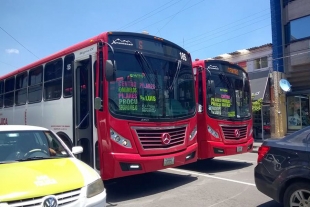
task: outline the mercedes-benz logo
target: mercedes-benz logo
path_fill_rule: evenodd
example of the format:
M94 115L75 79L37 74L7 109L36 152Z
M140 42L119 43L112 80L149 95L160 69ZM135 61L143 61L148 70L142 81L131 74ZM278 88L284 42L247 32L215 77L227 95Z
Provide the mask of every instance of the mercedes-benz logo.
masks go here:
M236 138L239 138L240 136L240 131L237 129L235 129L234 132Z
M169 133L163 133L161 137L162 142L163 144L168 145L169 144L171 140L171 135L170 137Z
M45 198L45 200L43 202L42 207L57 207L58 205L58 203L56 197L52 196Z

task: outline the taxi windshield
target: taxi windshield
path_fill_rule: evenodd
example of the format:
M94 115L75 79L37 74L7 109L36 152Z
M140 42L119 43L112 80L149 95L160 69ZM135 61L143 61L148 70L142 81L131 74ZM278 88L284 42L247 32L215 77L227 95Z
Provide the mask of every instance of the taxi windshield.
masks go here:
M62 145L55 135L49 131L6 131L4 132L0 132L0 163L4 163L18 161L22 161L42 159L58 158L65 157L69 157L70 155L66 149Z

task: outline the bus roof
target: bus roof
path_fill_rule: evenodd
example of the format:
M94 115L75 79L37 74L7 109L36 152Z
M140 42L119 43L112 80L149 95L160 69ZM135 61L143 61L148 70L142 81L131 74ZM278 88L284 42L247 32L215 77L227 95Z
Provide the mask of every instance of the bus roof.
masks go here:
M100 34L96 36L83 41L66 48L53 54L36 61L6 74L0 77L0 80L7 78L20 73L29 69L31 69L41 65L45 63L50 62L60 57L73 53L73 52L86 47L97 43L101 40L105 42L107 42L106 37L108 33L110 34L127 35L132 35L139 36L148 37L152 39L155 39L167 42L168 43L173 44L180 48L182 48L181 47L172 42L169 41L158 37L146 34L141 33L125 32L117 32L109 31L109 32L105 32Z
M240 66L236 64L225 60L209 59L202 59L204 60L194 59L196 60L192 62L193 67L203 67L206 65L203 63L212 62L210 63L215 62L217 62L221 64L228 64L235 65L238 69L243 71L243 72L247 73L247 71L245 71L245 69Z

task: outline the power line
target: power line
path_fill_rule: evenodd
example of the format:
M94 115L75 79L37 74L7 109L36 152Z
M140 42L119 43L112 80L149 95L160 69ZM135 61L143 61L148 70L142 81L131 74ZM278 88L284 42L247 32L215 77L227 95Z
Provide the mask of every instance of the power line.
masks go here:
M246 54L238 54L235 56L228 57L224 58L223 59L227 60L236 58L240 58L240 57L249 55L249 53L244 53ZM306 50L308 49L301 49L299 50L298 50L290 52L282 52L285 54L283 55L290 54ZM275 47L277 48L282 47L287 45L286 43L281 45L278 45L276 46L271 43L272 47L272 55L273 53L273 48ZM263 48L259 49L255 49L255 53L260 52L266 51L269 49ZM249 60L255 60L253 59L246 59ZM278 59L282 59L280 58L285 56L282 56ZM276 59L277 58L273 59L276 60Z
M119 30L127 28L140 22L153 16L158 13L159 13L164 10L176 4L181 1L183 0L180 0L174 3L169 6L165 7L164 6L171 3L171 2L175 0L172 0L167 3L157 8L150 12L149 12L146 14L138 18L127 24L119 29ZM151 15L149 15L153 12L154 12L159 9L161 8L164 7L163 9Z
M214 43L216 44L209 45L205 47L192 51L191 50L191 54L193 52L199 51L212 46L222 43L235 38L239 37L244 35L258 30L264 28L268 26L270 26L270 24L269 24L267 25L266 25L262 27L252 30L248 32L244 33L241 34L228 39L224 40L220 42Z
M0 26L0 30L1 29L8 35L23 47L30 53L35 56L35 57L39 59L39 57L37 56L27 48L15 38Z
M175 16L175 15L180 13L195 6L200 3L206 0L202 0L197 3L189 7L182 10L180 10L180 11L165 18L149 25L144 27L143 29L138 30L136 31L140 31L148 27L152 26L156 24L172 17Z
M254 24L252 23L257 23L266 19L268 19L268 17L263 19L262 19L258 21L251 23L242 27L236 28L235 29L230 31L230 32L239 30L249 26L251 26ZM216 35L215 37L209 38L205 41L208 41L212 39L215 39L219 37L223 36L227 34L226 30L222 30L224 31L219 31L218 33L214 33L213 35L218 34L224 32L225 32L226 33L224 33L220 35ZM190 48L197 45L201 44L201 42L198 43L192 44L191 43L188 47L187 45L187 48ZM194 41L193 43L202 39L204 39L208 37L204 37L200 39Z
M156 34L159 32L160 32L161 28L162 30L167 24L168 26L168 22L169 23L173 20L175 16L177 16L178 13L176 13L165 25L160 28ZM191 0L187 1L186 3L179 12L183 9L185 8L185 7Z
M0 63L10 66L15 68L17 67L10 64L6 63L2 61L0 61Z
M219 29L224 28L227 26L229 26L237 22L242 21L245 19L247 19L247 18L255 16L255 15L260 13L263 12L268 11L268 9L264 9L264 10L258 12L250 15L248 16L246 16L241 19L237 20L233 22L231 22L225 25L219 27L215 29L201 34L191 38L187 39L187 41L190 40L195 39L206 34L207 33L215 31ZM261 16L263 16L267 15L265 14L263 15ZM260 15L259 17L261 17ZM255 17L254 19L256 19ZM242 22L241 24L243 24Z

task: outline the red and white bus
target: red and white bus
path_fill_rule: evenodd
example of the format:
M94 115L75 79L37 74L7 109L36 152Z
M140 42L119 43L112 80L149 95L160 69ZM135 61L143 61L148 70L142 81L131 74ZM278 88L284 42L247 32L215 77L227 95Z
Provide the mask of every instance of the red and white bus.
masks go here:
M215 157L244 153L252 151L253 145L253 130L251 110L251 96L250 85L247 72L239 66L222 60L200 60L196 59L193 63L193 70L196 82L195 86L198 105L197 120L198 159L211 159Z
M104 180L125 176L155 171L166 168L178 166L196 161L198 148L196 136L197 128L195 95L194 90L194 79L190 54L178 45L164 39L145 34L121 32L105 32L93 38L86 40L10 73L0 78L0 124L12 124L37 125L54 130L69 147L78 145L83 147L83 152L79 158L99 171Z

